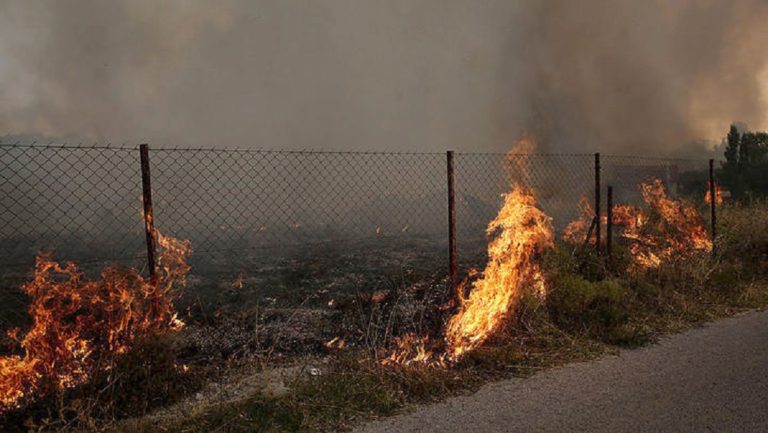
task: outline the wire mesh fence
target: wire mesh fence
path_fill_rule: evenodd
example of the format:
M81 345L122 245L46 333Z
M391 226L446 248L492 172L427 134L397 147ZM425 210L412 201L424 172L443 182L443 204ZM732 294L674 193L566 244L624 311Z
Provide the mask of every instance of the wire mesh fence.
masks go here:
M81 148L45 146L16 146L2 145L0 149L0 306L0 325L24 322L27 301L18 287L33 269L36 255L47 252L61 259L77 261L84 270L95 270L105 261L121 261L132 266L141 266L145 263L142 237L143 225L140 215L141 184L136 182L138 173L137 155L132 149L108 148Z
M60 256L75 256L83 263L96 261L141 259L142 239L136 235L142 233L141 208L141 185L138 181L137 153L129 149L0 146L0 209L0 266L5 269L15 265L28 267L33 263L35 254L41 250L50 250Z
M615 203L639 204L642 200L639 185L652 179L658 179L662 180L670 197L691 199L699 203L703 202L708 186L708 160L682 159L662 159L656 158L603 155L601 159L602 178L603 184L613 186Z
M191 241L194 253L191 257L192 274L186 298L213 305L247 305L267 302L287 306L329 302L336 293L369 292L406 285L422 279L445 280L448 273L448 197L446 153L367 153L189 149L149 149L155 226L165 234ZM87 272L97 272L103 263L117 261L145 270L147 261L142 206L142 175L138 148L0 145L0 305L0 328L23 324L26 301L18 288L30 276L37 253L49 250L55 259L76 262ZM502 195L518 183L533 190L543 211L552 218L558 232L579 215L579 201L595 202L596 163L594 154L521 155L456 153L455 158L455 204L460 271L483 264L488 236L484 231L502 204ZM675 160L603 156L600 166L601 186L614 186L614 203L639 201L638 183L654 176L664 181L671 194L703 197L707 184L707 161Z
M157 225L177 228L175 235L195 240L196 251L200 253L218 252L224 250L307 244L345 239L373 239L403 234L426 236L445 233L445 219L440 217L445 208L444 156L435 154L397 154L249 152L157 150L152 156L154 194Z
M318 292L373 291L392 284L392 278L408 281L423 273L444 272L446 233L446 213L445 156L440 154L337 153L303 152L157 150L152 152L153 184L156 222L159 229L191 241L194 249L191 264L198 278L195 282L201 295L223 303L228 292L215 289L218 282L246 277L247 283L236 293L240 302L267 301L294 304L310 298L319 302Z
M457 154L456 159L458 257L462 268L479 265L485 258L487 238L486 227L499 210L503 199L502 194L509 191L515 184L527 186L535 193L539 205L546 214L552 217L556 230L562 230L567 223L578 216L578 204L582 196L592 200L594 196L594 156L582 154Z

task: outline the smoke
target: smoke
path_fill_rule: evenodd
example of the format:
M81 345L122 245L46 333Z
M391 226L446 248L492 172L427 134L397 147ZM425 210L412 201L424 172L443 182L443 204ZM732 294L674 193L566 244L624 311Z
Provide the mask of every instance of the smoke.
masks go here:
M741 121L753 128L767 128L766 61L768 4L761 0L682 0L674 2L659 0L532 1L390 0L385 2L286 0L165 1L42 1L6 0L0 18L0 134L80 135L88 140L186 146L408 151L502 151L508 149L524 129L535 134L549 151L688 154L701 151L719 141L732 121Z
M730 123L739 120L758 127L765 127L766 113L763 91L768 82L759 80L766 67L765 53L768 31L761 24L768 16L768 3L761 1L641 1L545 2L526 8L527 38L521 38L513 51L526 52L522 61L530 65L522 82L526 83L525 99L531 108L524 122L552 143L568 143L569 148L639 153L688 153L724 136Z

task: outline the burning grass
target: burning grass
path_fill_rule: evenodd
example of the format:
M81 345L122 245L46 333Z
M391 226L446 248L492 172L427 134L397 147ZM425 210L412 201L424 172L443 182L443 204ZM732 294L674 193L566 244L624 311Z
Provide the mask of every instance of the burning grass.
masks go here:
M113 369L116 358L129 352L138 340L184 326L176 317L173 302L185 280L189 268L186 264L186 256L189 250L189 243L157 234L161 250L159 255L160 275L149 280L142 277L137 270L110 265L103 270L100 280L91 281L86 279L74 263L59 264L46 255L38 256L33 279L21 287L31 300L29 310L33 325L22 335L22 330L14 329L10 333L24 355L0 356L0 414L33 402L37 399L85 384L98 373Z
M503 194L503 203L496 217L489 223L486 231L490 239L487 250L488 260L482 274L471 269L470 277L457 287L458 309L447 321L443 331L441 340L435 341L426 336L406 335L396 340L396 347L382 363L386 365L415 363L445 367L447 363L454 363L495 335L509 322L515 311L515 305L524 294L532 293L543 299L546 295L546 283L539 264L540 253L554 246L554 231L551 218L538 208L535 193L530 188L513 183L510 192ZM534 145L531 139L524 136L515 148L508 153L507 158L516 171L511 178L521 174L527 177L527 169L524 159L514 157L520 152L530 152Z
M684 199L671 199L668 195L664 184L659 178L653 178L638 185L645 207L630 205L616 205L613 210L612 222L620 231L620 237L627 242L629 255L636 266L643 269L657 268L664 262L679 256L690 256L698 252L711 252L713 245L709 234L705 228L701 214L693 203ZM595 238L592 234L596 223L595 212L583 196L580 203L581 217L569 223L562 236L564 241L577 244L582 242L594 244ZM607 221L607 214L600 214L600 224L605 225Z
M500 232L488 245L489 261L481 277L473 281L469 296L461 299L459 311L449 319L446 329L446 337L449 358L455 360L483 343L500 329L514 312L515 303L526 293L531 293L543 299L546 295L547 287L537 258L545 249L554 247L554 231L549 217L536 207L536 200L534 194L520 187L515 187L512 192L506 195L501 211L488 227L488 233Z

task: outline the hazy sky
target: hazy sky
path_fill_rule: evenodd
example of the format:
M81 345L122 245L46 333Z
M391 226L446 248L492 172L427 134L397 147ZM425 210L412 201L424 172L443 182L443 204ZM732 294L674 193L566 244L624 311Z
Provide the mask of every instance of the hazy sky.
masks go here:
M531 1L489 0L268 0L178 1L116 0L112 1L0 0L0 134L81 135L89 140L183 146L402 151L502 151L510 147L524 129L539 137L544 150L586 152L597 150L639 154L689 153L694 143L719 141L733 120L755 128L768 128L768 2L761 0L667 0Z

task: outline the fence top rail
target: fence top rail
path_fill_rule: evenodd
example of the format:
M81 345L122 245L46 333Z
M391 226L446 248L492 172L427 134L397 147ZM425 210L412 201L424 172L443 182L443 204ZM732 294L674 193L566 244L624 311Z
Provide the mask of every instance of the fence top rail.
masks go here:
M48 142L50 143L27 142L0 142L0 148L26 148L49 149L63 149L67 150L88 149L130 150L134 150L138 149L138 145L131 145L124 143L119 144L107 143L104 144L98 143L89 144L85 143L71 143L67 142L59 143Z
M622 159L638 161L672 162L705 162L713 158L708 158L704 157L700 158L667 157L659 157L645 156L633 155L611 154L601 154L601 157L607 160L614 159ZM723 160L719 158L714 158L715 162Z
M516 152L512 153L508 152L455 152L456 155L471 156L485 156L508 157L594 157L594 153L550 153L546 152L538 153L540 152L522 153Z
M190 147L149 147L152 152L194 152L217 153L231 153L254 154L297 154L302 155L306 154L355 155L379 155L428 156L445 155L445 152L398 152L376 151L351 151L329 150L290 150L268 149L261 148L257 149L231 148L210 148L200 147L196 148Z
M416 156L425 155L444 155L446 152L410 152L364 151L318 150L309 149L297 150L289 150L258 148L249 149L232 147L212 148L214 147L180 147L154 146L150 144L149 149L154 152L198 152L221 153L252 153L256 154L263 153L290 154L340 154L363 155L412 155ZM110 143L104 144L96 143L92 144L78 143L57 143L19 142L0 142L0 148L29 148L52 149L101 149L138 150L140 145L123 143L118 145Z
M150 150L154 152L196 152L219 153L268 154L315 154L382 155L405 156L425 156L444 155L446 152L413 152L318 150L314 149L292 150L269 149L265 148L251 149L231 147L214 148L210 147L170 147L162 146L158 147L150 145ZM119 144L107 143L71 143L67 142L59 143L50 142L46 143L32 142L0 142L0 148L27 148L75 150L80 149L131 150L137 150L140 145L123 143ZM538 153L478 152L462 152L458 151L454 153L459 156L517 157L545 158L550 157L593 157L596 153L550 153L546 152ZM617 158L638 161L671 162L698 162L707 161L711 158L652 157L648 156L601 153L601 156L607 160ZM722 162L722 158L715 158L715 162Z

